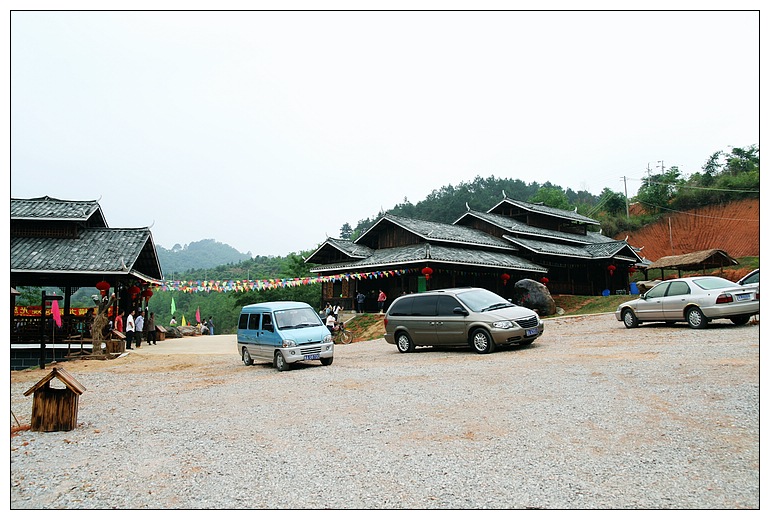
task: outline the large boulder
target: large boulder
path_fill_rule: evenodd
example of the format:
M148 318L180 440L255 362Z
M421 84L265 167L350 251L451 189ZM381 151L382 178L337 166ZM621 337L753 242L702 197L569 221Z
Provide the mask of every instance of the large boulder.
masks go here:
M557 310L556 304L547 287L543 284L534 280L528 279L521 279L516 282L514 286L514 303L526 307L535 311L541 316L547 316L556 314Z

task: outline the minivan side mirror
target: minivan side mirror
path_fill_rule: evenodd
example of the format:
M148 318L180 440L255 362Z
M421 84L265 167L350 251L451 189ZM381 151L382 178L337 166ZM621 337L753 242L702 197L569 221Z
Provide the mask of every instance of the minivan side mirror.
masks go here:
M467 316L470 313L463 308L459 306L453 309L453 313L459 315Z

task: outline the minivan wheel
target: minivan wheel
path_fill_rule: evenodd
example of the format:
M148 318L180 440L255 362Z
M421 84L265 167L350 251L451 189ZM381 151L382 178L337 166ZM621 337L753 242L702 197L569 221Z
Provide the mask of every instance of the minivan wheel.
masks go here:
M280 351L276 351L274 358L274 362L275 368L279 371L285 371L289 369L290 365L286 362L284 357Z
M254 362L249 353L246 347L244 347L242 351L242 358L244 365L249 366L253 365L255 363Z
M708 321L702 311L697 307L692 307L686 310L686 314L687 322L690 327L694 329L701 329L706 327Z
M414 352L415 346L408 334L404 333L400 333L396 338L396 344L397 348L400 353Z
M492 339L486 331L482 329L476 329L471 336L471 345L478 354L485 354L492 353L495 347Z

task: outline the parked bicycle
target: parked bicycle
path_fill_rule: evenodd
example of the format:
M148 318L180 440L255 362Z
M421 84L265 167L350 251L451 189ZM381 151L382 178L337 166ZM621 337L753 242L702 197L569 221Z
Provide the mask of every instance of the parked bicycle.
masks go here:
M348 344L352 342L353 338L353 333L345 328L344 322L340 321L334 326L333 335L333 342L338 343Z

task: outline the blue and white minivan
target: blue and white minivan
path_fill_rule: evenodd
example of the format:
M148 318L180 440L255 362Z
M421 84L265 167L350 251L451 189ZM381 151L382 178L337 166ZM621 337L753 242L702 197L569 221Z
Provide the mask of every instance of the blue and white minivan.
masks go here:
M280 301L248 305L243 307L239 319L237 335L238 352L246 366L252 365L255 360L269 361L280 371L288 370L295 361L319 360L322 365L331 365L333 361L334 345L329 329L325 326L317 312L305 302Z

